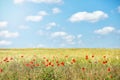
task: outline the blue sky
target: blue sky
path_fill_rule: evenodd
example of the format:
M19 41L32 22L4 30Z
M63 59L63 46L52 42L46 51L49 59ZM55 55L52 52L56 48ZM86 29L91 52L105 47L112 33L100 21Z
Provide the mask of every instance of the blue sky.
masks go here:
M120 1L118 0L0 0L0 48L37 48L41 47L54 48L60 48L58 47L65 48L73 48L71 47L78 48L120 48Z

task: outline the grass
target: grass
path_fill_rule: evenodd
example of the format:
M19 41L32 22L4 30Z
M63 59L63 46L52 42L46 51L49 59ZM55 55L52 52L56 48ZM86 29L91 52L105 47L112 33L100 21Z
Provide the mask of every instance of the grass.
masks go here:
M120 80L120 49L86 49L88 48L82 49L40 49L36 48L34 49L0 49L0 80Z

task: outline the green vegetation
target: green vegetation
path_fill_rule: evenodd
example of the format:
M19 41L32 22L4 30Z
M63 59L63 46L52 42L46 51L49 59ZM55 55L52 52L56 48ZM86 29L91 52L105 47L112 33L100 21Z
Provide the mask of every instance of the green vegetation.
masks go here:
M120 80L120 49L89 49L85 48L87 49L0 49L0 80Z

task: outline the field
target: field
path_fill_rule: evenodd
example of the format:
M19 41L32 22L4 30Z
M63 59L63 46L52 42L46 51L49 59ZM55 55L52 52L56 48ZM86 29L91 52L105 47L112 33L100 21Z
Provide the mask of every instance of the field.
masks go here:
M120 49L78 49L39 49L35 48L37 49L0 49L0 80L120 80Z

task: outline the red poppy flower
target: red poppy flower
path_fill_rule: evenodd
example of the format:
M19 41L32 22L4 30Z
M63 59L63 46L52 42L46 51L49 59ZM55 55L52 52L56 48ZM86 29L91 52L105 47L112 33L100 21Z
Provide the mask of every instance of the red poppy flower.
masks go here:
M39 64L36 64L36 66L39 66Z
M85 59L88 60L88 55L86 55Z
M34 64L31 60L30 64Z
M23 56L22 54L21 58L25 57Z
M64 66L64 62L61 62L61 65Z
M60 66L59 62L57 65L58 66Z
M4 70L0 68L0 73L4 72L2 71Z
M28 64L24 64L28 67L31 65L27 63Z
M51 65L51 62L49 62L48 65Z
M77 61L74 59L72 59L72 62L75 63Z
M94 58L94 55L92 55L92 58Z
M109 73L111 70L110 68L107 69Z
M82 71L85 71L85 68L83 66Z

